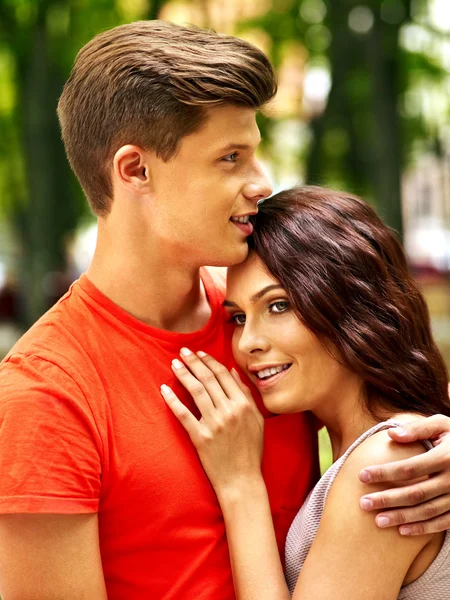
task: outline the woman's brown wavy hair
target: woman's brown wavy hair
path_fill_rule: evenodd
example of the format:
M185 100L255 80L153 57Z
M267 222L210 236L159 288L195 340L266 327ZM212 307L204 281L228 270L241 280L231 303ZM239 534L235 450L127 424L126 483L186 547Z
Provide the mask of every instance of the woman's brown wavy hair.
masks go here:
M438 413L450 415L450 407L447 388L448 380L446 366L432 338L428 309L424 299L409 271L404 252L393 231L380 220L373 209L360 199L347 193L316 187L301 187L279 193L261 204L254 223L255 229L249 243L265 264L268 270L285 289L301 321L318 337L326 338L334 344L343 363L364 380L367 409L379 419L381 408L391 411L411 411L426 415Z

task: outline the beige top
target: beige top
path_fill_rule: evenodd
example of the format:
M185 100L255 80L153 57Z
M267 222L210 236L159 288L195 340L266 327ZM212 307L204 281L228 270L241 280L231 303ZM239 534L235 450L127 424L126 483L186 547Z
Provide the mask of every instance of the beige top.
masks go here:
M400 424L395 421L386 421L375 426L367 431L351 445L344 455L335 462L326 472L311 492L292 524L287 536L285 553L286 563L286 577L290 592L293 593L299 574L316 535L327 497L332 484L348 456L366 439L377 432ZM398 600L442 600L450 598L450 531L447 531L443 546L433 562L423 575L415 581L401 589ZM423 442L429 450L432 446L430 442Z

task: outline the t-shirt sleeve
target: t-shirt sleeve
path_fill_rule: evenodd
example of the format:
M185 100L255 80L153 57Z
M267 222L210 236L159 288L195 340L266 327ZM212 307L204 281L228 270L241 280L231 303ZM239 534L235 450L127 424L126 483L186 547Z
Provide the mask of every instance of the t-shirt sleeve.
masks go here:
M0 365L0 513L45 513L66 514L89 513L98 511L102 468L102 443L95 420L81 388L65 370L48 360L35 356L13 355Z

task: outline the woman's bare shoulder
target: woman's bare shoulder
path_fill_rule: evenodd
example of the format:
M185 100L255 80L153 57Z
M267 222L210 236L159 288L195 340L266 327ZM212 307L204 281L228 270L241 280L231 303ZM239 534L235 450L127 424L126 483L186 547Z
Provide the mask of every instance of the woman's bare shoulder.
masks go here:
M407 459L426 452L425 446L421 442L416 442L409 444L401 444L397 443L390 438L387 428L373 434L361 443L349 456L345 462L341 470L343 475L350 476L356 472L357 476L361 469L369 466Z

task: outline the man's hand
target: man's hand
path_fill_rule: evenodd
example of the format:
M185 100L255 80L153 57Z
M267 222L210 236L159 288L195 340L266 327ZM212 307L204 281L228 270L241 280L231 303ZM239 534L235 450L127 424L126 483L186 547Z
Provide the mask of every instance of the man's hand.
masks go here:
M396 483L405 482L404 487L396 487L386 491L367 495L361 499L361 509L366 510L383 510L376 517L377 526L383 527L400 526L399 530L402 535L419 535L443 531L450 528L450 418L442 415L435 415L426 419L419 419L389 430L390 437L396 442L403 443L428 440L432 441L434 448L427 452L409 459L365 468L360 472L359 477L362 482L368 483L391 482ZM398 507L398 510L386 510ZM420 482L412 482L419 478Z

